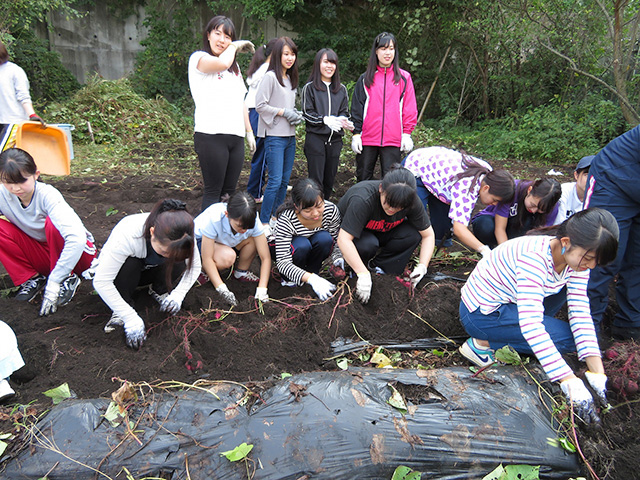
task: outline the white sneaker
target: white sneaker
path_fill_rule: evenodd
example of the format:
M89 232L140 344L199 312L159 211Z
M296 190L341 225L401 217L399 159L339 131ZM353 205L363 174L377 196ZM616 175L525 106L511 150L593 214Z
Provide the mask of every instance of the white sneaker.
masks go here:
M15 395L15 392L11 387L8 381L8 379L4 379L0 380L0 401L1 401L5 400Z

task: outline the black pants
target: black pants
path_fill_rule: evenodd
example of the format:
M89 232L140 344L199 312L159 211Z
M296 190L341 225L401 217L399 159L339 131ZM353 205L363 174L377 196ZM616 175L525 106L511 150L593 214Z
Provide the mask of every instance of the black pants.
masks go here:
M128 257L123 264L114 281L114 285L124 300L131 305L133 305L133 294L137 287L142 286L151 285L154 291L159 294L167 293L168 289L166 282L165 265L161 265L145 269L145 260L134 257ZM174 284L186 269L186 263L183 261L174 263L171 276L171 280Z
M340 159L340 154L343 144L341 136L334 134L329 142L329 135L324 135L307 132L304 147L304 153L307 159L308 173L309 178L313 179L322 187L325 199L329 199L333 191L334 182Z
M497 240L495 236L495 218L491 215L478 215L470 221L473 229L473 233L479 241L493 248L497 247ZM533 218L525 218L524 224L521 226L516 225L516 222L510 217L507 223L507 227L506 231L508 239L519 237L525 235L529 230L533 228Z
M390 274L398 275L402 274L414 251L420 243L422 238L418 230L411 224L405 221L398 226L387 232L380 232L369 230L363 230L359 238L354 239L354 244L364 264L373 267L380 267L385 273Z
M373 179L373 176L378 156L380 157L381 169L382 178L390 168L393 163L400 163L401 159L400 147L389 146L385 147L371 146L364 146L361 154L356 155L356 178L358 182Z
M222 196L234 194L244 161L244 138L236 135L224 134L213 135L196 132L194 136L194 145L198 158L203 178L204 187L202 203L202 212L211 204L220 202Z

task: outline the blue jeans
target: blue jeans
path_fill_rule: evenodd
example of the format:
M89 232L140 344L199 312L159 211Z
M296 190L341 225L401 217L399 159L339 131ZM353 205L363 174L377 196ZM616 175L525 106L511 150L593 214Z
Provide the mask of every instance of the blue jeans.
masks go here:
M470 312L461 300L459 310L460 320L468 334L474 338L481 340L489 341L491 348L495 350L508 345L512 347L518 352L526 354L534 354L531 348L523 336L519 324L517 305L513 303L504 304L497 310L485 316L479 309ZM566 301L566 288L544 300L544 308L543 325L558 350L562 354L576 352L575 341L568 322L558 319L553 316Z
M256 110L253 108L249 110L249 117L253 132L256 139L256 149L251 162L251 168L249 178L247 185L247 190L254 198L258 198L263 194L264 181L266 172L265 155L264 143L265 139L257 136L257 128L259 116Z
M416 176L416 191L426 211L428 209L430 219L435 235L435 243L436 247L451 247L452 243L451 232L452 222L449 216L450 205L443 202L433 195L424 185L420 178Z
M277 209L284 201L295 158L295 136L285 137L267 136L265 139L265 154L266 162L269 174L267 183L264 193L264 199L261 207L260 220L263 224L268 223L270 219L275 213Z

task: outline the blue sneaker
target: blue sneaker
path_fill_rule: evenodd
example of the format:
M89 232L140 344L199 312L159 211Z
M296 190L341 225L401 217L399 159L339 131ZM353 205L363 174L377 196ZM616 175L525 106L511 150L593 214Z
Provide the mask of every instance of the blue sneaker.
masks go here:
M486 367L496 362L494 355L494 351L492 349L488 348L479 347L473 338L469 338L459 349L459 351L463 356L476 365L482 368Z

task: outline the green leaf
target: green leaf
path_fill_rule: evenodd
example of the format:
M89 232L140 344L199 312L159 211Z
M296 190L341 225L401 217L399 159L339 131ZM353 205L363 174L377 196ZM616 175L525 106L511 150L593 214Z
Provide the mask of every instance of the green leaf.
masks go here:
M501 463L499 466L494 469L494 470L484 477L483 478L482 480L497 480L501 479L503 474L504 474L504 468Z
M560 446L567 451L571 453L575 453L577 452L577 448L576 447L570 440L565 437L560 437L558 440Z
M103 417L108 420L112 427L117 427L122 421L123 417L120 412L119 407L113 400L109 405Z
M407 407L402 395L398 392L396 388L391 385L387 385L392 392L392 396L387 400L388 405L389 404L403 413L407 413Z
M444 357L445 352L437 349L432 349L431 353L436 356L440 357L440 358Z
M116 214L119 213L119 210L113 207L109 207L106 212L106 216L108 217Z
M402 465L397 467L392 476L391 480L421 480L421 472L412 470L411 468Z
M505 467L505 475L501 476L501 480L539 480L539 466L523 465L509 465Z
M286 372L282 372L281 375L281 379L288 378L288 377L292 377L292 374Z
M508 345L495 351L495 356L496 360L506 364L513 365L523 365L522 359L518 353L510 346Z
M253 444L248 444L244 442L232 450L223 452L219 455L226 457L229 461L235 462L243 459L249 454L253 447Z
M349 362L347 358L342 357L342 358L337 359L336 362L337 366L342 370L347 370L349 366Z
M52 400L54 405L58 404L64 400L71 397L71 393L67 382L55 388L43 392L44 395L50 397Z

